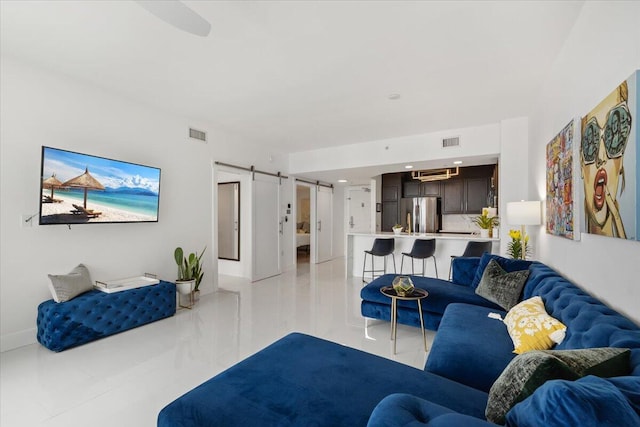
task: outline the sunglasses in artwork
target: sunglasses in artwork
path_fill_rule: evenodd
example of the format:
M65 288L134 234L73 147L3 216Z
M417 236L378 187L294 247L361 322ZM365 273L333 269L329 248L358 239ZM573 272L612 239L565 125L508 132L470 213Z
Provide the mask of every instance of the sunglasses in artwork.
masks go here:
M626 103L621 103L609 111L606 118L604 128L600 127L595 116L589 119L584 127L582 134L581 148L583 163L588 164L594 163L599 153L601 139L603 140L606 153L608 158L617 158L623 155L631 129L631 125L632 119Z

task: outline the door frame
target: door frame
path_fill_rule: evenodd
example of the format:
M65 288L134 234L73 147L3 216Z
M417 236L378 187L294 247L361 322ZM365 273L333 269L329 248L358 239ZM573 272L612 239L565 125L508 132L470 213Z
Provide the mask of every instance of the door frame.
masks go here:
M310 192L309 196L310 200L310 220L309 218L310 226L310 252L309 257L310 263L316 263L316 249L315 245L316 241L316 186L303 181L294 180L293 191L293 216L294 222L297 221L298 213L298 206L297 185L309 188ZM296 236L294 231L292 242L293 248L293 264L297 267L297 257Z

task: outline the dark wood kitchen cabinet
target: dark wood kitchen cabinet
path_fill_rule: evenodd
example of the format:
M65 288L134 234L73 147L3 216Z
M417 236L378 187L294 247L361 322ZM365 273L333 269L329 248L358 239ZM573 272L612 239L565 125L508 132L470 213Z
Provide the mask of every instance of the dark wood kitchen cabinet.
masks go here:
M481 214L482 208L488 206L488 202L487 198L489 193L490 179L488 178L474 178L470 179L465 179L465 187L466 203L464 211L468 214Z
M382 187L381 191L382 199L382 210L381 231L390 231L395 224L400 223L399 218L399 214L402 185L402 176L399 172L392 174L386 174L382 175Z
M487 197L489 192L490 178L486 177L478 178L452 179L442 182L442 214L480 214L483 207L488 206Z
M403 196L401 196L405 198L420 197L440 197L440 181L426 182L422 182L415 180L412 181L404 182L403 185Z
M441 184L442 192L442 214L459 214L463 213L464 203L464 180L460 179L451 179L445 181Z

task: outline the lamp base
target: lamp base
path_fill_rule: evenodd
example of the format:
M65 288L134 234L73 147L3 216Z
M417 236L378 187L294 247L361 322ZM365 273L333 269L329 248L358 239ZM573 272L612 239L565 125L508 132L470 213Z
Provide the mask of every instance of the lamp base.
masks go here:
M525 225L521 225L521 259L524 260L526 259L526 252L525 241L526 243L525 234Z

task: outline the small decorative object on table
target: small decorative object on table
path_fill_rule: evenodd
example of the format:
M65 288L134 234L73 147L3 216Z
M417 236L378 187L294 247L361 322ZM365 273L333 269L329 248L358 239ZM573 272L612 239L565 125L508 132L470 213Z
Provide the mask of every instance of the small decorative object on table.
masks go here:
M402 297L410 295L414 289L414 284L409 276L398 276L392 281L392 286L397 295Z
M396 234L400 234L402 232L403 228L401 224L395 224L392 228L393 232Z
M137 288L158 284L160 282L155 274L145 273L144 276L133 277L109 281L95 281L94 288L102 292L109 293L114 293Z

